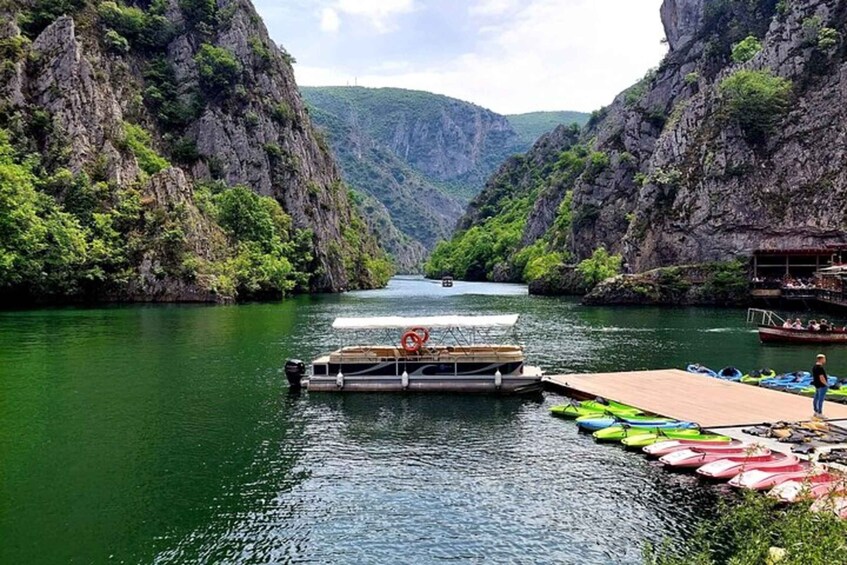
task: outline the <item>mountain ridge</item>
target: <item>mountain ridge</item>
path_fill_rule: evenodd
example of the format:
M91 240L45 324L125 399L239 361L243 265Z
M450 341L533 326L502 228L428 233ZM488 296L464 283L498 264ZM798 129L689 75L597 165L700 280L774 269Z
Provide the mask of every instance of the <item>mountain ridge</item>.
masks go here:
M514 130L507 118L475 104L438 94L415 90L392 88L348 87L300 87L315 123L324 130L339 160L346 181L356 190L378 201L391 217L393 226L385 226L383 242L404 271L417 271L420 267L420 257L442 240L449 237L466 204L483 187L483 181L503 159L530 146ZM396 233L406 235L406 241L397 240Z

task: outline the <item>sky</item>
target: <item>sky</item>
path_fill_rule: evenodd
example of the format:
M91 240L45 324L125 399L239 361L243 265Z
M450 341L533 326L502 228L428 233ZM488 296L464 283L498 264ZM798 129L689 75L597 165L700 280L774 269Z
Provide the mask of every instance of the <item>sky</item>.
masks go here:
M274 41L283 46L297 61L293 69L299 86L357 85L371 87L397 87L430 91L469 101L503 114L545 110L592 111L610 103L614 96L641 78L651 68L657 66L666 50L659 12L660 0L253 0Z

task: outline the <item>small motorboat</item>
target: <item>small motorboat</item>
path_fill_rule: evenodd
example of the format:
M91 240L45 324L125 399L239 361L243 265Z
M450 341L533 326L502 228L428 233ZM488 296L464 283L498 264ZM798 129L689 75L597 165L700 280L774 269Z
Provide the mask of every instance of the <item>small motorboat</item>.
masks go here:
M717 373L711 369L703 365L699 364L690 364L686 367L686 371L691 373L700 374L712 377L716 377Z
M696 447L672 452L662 456L658 459L665 465L674 468L698 468L706 464L723 459L733 459L738 461L755 460L765 461L772 459L772 452L765 448L757 448L748 444L724 446L720 445L705 447Z
M792 471L780 471L756 469L742 472L734 477L729 481L730 485L736 488L743 488L753 490L765 490L770 489L782 483L794 480L802 480L807 477L812 473L812 468L807 464L800 463L800 469Z
M646 434L657 435L660 431L677 432L683 437L693 437L701 434L701 430L696 424L689 422L677 422L678 426L674 427L660 426L618 425L612 426L593 432L593 437L598 441L610 442L623 440L633 436L642 436Z
M844 479L829 473L822 473L799 479L786 481L772 488L768 495L777 499L782 502L792 503L804 500L815 500L830 494L842 493L847 491L847 485Z
M599 399L579 402L572 401L566 404L558 405L551 408L551 413L555 416L568 419L575 419L584 416L617 415L626 416L634 416L643 414L640 410L634 407L612 401L600 400Z
M796 456L772 452L767 456L754 455L746 458L730 458L715 460L700 467L695 471L702 477L713 479L730 479L743 472L755 470L782 472L791 472L804 470L804 467Z
M657 458L674 452L688 449L701 448L707 449L711 447L721 446L732 449L744 445L742 441L732 439L724 436L709 434L703 434L690 438L684 438L673 440L661 441L650 444L645 444L642 451L649 456Z
M717 377L724 380L736 381L740 381L743 376L742 372L738 369L734 367L729 366L723 368L717 373Z
M682 423L674 419L655 416L628 416L602 415L592 416L590 415L577 418L576 421L582 430L595 431L613 426L626 424L635 427L690 427L690 425L678 425L687 423Z

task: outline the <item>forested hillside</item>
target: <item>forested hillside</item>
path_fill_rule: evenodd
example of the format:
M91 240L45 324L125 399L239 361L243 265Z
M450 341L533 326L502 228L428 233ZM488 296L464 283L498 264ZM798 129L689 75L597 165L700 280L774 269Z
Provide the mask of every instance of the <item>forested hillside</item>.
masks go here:
M566 111L541 111L521 114L505 115L512 127L524 142L529 146L533 144L544 134L550 132L560 125L569 125L574 123L581 127L587 123L590 117L590 113Z
M505 158L529 148L534 141L518 134L506 118L470 103L431 93L390 88L334 87L303 87L301 90L316 124L323 128L339 160L345 180L356 190L376 201L367 205L366 219L387 212L393 225L384 224L382 239L384 246L396 257L401 268L408 271L419 268L425 253L439 241L449 237L469 200L481 190L485 180ZM526 127L541 127L540 123L551 124L552 116L529 118Z
M583 262L576 272L625 269L638 272L661 266L729 261L746 257L757 247L797 247L845 241L847 154L847 94L843 79L847 54L844 38L847 2L840 0L664 0L661 11L670 51L660 65L592 117L582 133L564 126L543 138L526 155L508 160L488 182L484 191L472 202L453 240L438 247L426 269L431 276L447 273L474 279L564 281L572 273L564 264Z
M161 0L126 2L83 0L34 0L0 3L0 57L2 61L0 88L0 294L4 299L187 300L207 301L276 296L295 291L332 291L385 284L391 268L352 203L326 142L314 130L294 82L290 56L273 43L249 0Z

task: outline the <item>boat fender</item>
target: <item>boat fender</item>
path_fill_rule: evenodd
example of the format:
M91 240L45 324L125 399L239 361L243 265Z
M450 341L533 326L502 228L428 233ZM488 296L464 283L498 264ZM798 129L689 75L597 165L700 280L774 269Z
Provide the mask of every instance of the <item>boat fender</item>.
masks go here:
M409 386L409 376L408 372L404 370L401 376L401 383L403 390L407 390Z
M344 376L340 369L336 376L336 386L339 388L343 388L344 384Z
M500 370L499 369L495 371L494 379L494 383L497 390L501 389L502 383L502 374Z

